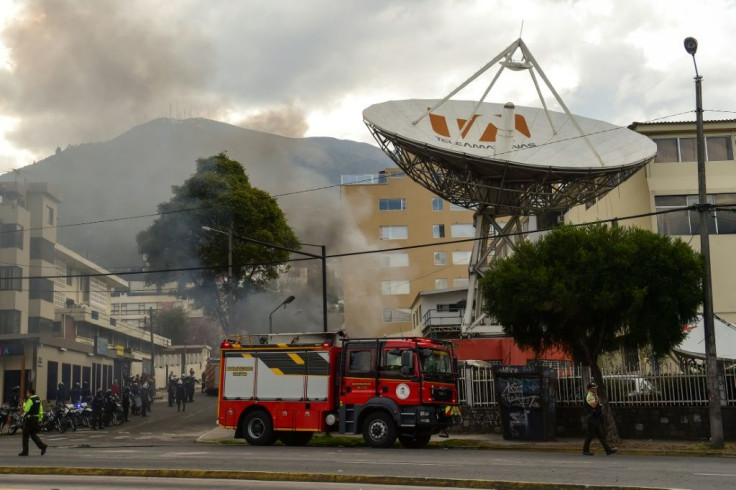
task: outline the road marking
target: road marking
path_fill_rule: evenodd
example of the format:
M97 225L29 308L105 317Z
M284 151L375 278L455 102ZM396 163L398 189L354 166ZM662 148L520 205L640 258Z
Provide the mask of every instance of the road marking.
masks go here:
M731 477L736 477L736 474L731 474L711 473L694 473L695 476L712 476Z

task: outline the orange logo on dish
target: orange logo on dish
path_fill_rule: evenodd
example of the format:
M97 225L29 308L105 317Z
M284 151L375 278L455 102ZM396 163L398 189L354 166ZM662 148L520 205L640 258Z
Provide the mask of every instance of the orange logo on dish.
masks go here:
M450 134L449 128L445 116L433 114L429 113L429 117L432 129L437 134L449 138ZM480 115L474 114L469 123L466 124L467 120L459 118L456 121L461 138L464 140L468 133L477 120ZM488 123L479 140L481 142L495 142L498 130L497 126L492 123ZM523 115L515 114L515 129L528 138L531 136L527 123ZM497 117L501 117L499 114Z

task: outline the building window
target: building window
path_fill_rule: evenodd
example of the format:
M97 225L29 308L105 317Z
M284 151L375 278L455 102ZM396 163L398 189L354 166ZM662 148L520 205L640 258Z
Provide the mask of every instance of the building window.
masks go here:
M16 310L0 310L0 334L20 334L20 328L21 312Z
M697 147L696 138L691 137L685 138L674 138L654 138L653 140L657 146L657 154L654 161L658 163L677 162L697 162ZM734 160L732 141L731 136L711 136L706 138L705 157L707 161L725 161Z
M467 211L467 209L463 207L456 204L452 204L451 202L450 206L450 210L453 211Z
M54 221L55 215L54 207L46 205L46 220L47 224L52 225L56 224L55 223L55 219Z
M467 265L470 263L471 251L452 251L452 260L453 264L458 265Z
M380 226L380 239L383 240L408 239L408 226Z
M468 287L468 282L470 281L466 278L462 278L460 279L453 279L453 287Z
M398 322L409 322L411 318L411 310L407 308L383 308L383 320L385 323Z
M41 278L31 278L29 281L29 300L42 300L50 303L54 303L54 284L52 280Z
M444 238L445 236L445 229L444 224L434 224L433 227L433 238Z
M0 290L14 290L18 291L22 290L22 278L23 275L21 267L11 266L9 267L0 267Z
M394 198L392 199L379 199L379 211L385 211L406 210L406 198Z
M452 237L474 237L474 228L473 224L452 224L451 227Z
M432 209L434 211L443 211L444 209L444 200L439 197L435 197L431 199Z
M438 304L436 305L436 309L438 313L445 313L452 312L456 313L462 310L460 305L456 303L457 304Z
M435 290L447 289L448 287L448 280L445 278L441 278L439 279L435 279Z
M434 264L437 265L445 265L447 264L446 253L447 252L441 251L437 252L434 252Z
M40 260L51 263L55 263L55 244L48 240L38 237L32 237L30 243L30 258L36 260Z
M405 252L397 252L395 253L384 253L380 254L380 259L381 267L385 268L400 267L407 267L409 264L409 254Z
M382 280L381 283L381 295L395 295L410 294L410 282L407 280Z
M23 249L23 233L24 229L21 225L13 223L5 224L0 225L0 248L12 248Z
M658 233L668 235L698 235L700 231L700 211L684 209L699 203L699 195L673 195L671 196L655 196L655 208L658 213L657 217ZM731 211L714 209L709 214L708 226L710 234L736 234L736 215ZM717 207L733 207L736 203L736 194L716 194L707 196L708 203Z

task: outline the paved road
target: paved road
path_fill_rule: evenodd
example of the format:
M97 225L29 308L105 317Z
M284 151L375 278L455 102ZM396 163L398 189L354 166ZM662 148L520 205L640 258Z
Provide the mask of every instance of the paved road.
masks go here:
M377 450L361 447L252 447L241 444L208 444L196 441L214 428L216 399L201 395L180 414L159 400L149 418L137 418L119 427L94 432L86 430L62 434L43 432L42 437L51 447L43 458L33 449L29 458L18 458L20 435L0 437L0 472L31 471L47 471L53 467L69 473L77 472L76 468L115 468L117 478L130 474L128 470L142 471L141 476L167 476L210 477L235 476L255 480L286 478L286 473L297 473L308 479L341 482L363 475L362 484L385 483L380 477L389 476L420 486L439 481L485 480L499 482L519 481L616 486L641 486L662 488L731 489L736 475L733 459L725 458L638 456L625 455L586 457L580 455L534 451L500 451L430 448L419 450L396 448ZM417 477L431 479L424 482L416 481Z

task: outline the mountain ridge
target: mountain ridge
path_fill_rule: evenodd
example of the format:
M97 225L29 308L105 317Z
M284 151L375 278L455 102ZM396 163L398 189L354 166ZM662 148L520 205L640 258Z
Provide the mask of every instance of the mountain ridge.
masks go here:
M243 164L252 184L276 197L290 224L302 241L334 246L343 230L339 208L339 191L340 175L354 173L375 173L395 165L380 149L369 144L327 137L291 138L201 118L180 120L160 118L136 126L108 141L73 145L31 165L1 176L0 181L45 182L61 193L62 200L58 216L59 242L111 271L136 270L141 264L134 236L151 224L158 204L171 198L171 187L182 183L196 171L195 160L223 152Z

